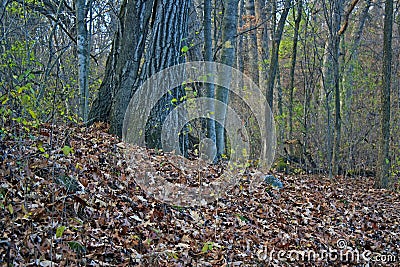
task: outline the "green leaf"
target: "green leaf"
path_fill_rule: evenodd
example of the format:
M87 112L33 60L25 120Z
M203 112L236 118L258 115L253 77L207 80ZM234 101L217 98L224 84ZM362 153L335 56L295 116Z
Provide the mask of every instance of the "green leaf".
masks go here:
M207 241L204 245L203 244L202 253L205 253L213 249L213 242L208 241L208 243Z
M385 161L386 165L389 165L390 162L388 158L386 158Z
M78 253L86 252L86 248L81 244L79 242L71 241L69 242L68 243L69 247L74 251Z
M189 49L189 47L187 46L183 46L181 50L181 52L186 53Z
M2 105L5 105L9 100L9 98L7 97L2 101Z
M8 208L8 209L10 213L11 214L15 213L14 212L13 208L11 204L12 203L10 203L7 208Z
M56 238L60 238L63 234L64 230L65 232L66 227L64 226L59 226L56 231Z
M31 110L28 110L29 114L31 115L33 119L37 119L37 116L35 112Z
M72 152L73 152L73 148L72 148L68 146L64 146L62 149L64 155L67 156Z

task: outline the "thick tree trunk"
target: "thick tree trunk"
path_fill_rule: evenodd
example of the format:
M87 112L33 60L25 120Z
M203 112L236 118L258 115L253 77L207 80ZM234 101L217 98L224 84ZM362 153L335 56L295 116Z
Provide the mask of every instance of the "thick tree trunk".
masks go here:
M115 36L110 54L107 60L105 77L99 89L99 94L92 106L89 116L89 122L102 121L110 122L110 131L120 136L122 133L122 127L124 115L130 99L134 92L134 85L138 82L140 63L143 54L145 43L145 39L147 35L151 13L153 6L154 0L123 0L119 17L120 20L119 29Z
M152 29L149 46L146 55L142 75L143 82L152 75L164 69L184 62L185 58L181 51L184 46L186 45L184 41L187 36L188 15L190 5L190 1L186 0L177 0L173 1L165 0L158 0L155 8L152 23ZM167 116L181 101L185 94L183 87L178 88L171 88L171 93L163 96L159 101L158 105L153 108L146 126L146 142L148 147L153 148L162 148L161 135L164 122ZM184 155L187 148L187 135L178 129L178 120L183 118L174 117L169 123L165 138L169 140L173 140L176 133L181 133L180 138L181 149ZM154 99L154 90L148 91L147 99Z
M121 24L121 30L122 34L119 47L121 51L119 55L117 66L117 73L118 75L116 80L115 95L110 117L110 132L121 136L124 116L131 97L134 93L134 85L137 83L139 75L139 69L145 45L145 40L148 30L148 26L153 6L153 0L137 0L132 2L128 0L125 8L121 8L121 14L120 16L123 20Z

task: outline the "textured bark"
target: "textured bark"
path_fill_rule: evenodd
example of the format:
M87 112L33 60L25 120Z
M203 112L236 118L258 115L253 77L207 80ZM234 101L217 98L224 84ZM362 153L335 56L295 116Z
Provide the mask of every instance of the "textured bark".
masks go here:
M285 23L290 9L291 4L292 0L285 0L284 7L283 11L280 17L277 27L274 32L272 43L272 51L271 56L270 67L268 76L267 93L266 91L267 101L272 111L273 109L273 102L274 88L275 78L278 66L278 58L279 48Z
M149 46L147 49L141 80L144 81L152 75L164 69L184 62L184 55L181 54L182 47L186 45L184 41L187 36L188 14L190 5L190 1L186 0L178 0L174 1L164 0L160 0L155 7L152 22L152 29ZM162 148L161 137L162 126L167 116L185 94L183 87L178 88L171 88L171 93L165 95L160 99L158 104L152 111L146 126L146 142L148 147L153 148ZM170 130L165 134L172 135L177 131L179 132L178 125L178 120L183 118L174 117L168 127ZM182 134L180 140L182 152L185 152L187 148L187 139L185 134ZM154 90L148 92L147 99L154 99ZM170 136L165 137L169 139L174 139ZM173 104L173 99L178 101Z
M267 19L269 10L265 4L265 0L255 0L255 8L256 16L261 23L262 23L257 33L257 43L258 47L259 59L261 65L259 69L259 78L260 86L265 86L265 83L268 79L268 60L270 55L269 42L269 37L267 23Z
M121 14L120 16L123 20L121 24L121 30L122 34L119 47L121 51L119 55L119 60L117 64L117 73L118 75L116 81L115 96L110 116L110 132L121 136L124 116L131 97L134 93L134 84L136 83L139 76L139 68L145 45L145 40L148 30L149 21L153 5L153 1L143 0L137 0L132 2L129 0L126 3L126 8L121 8Z
M125 0L122 4L119 16L120 21L120 25L113 42L112 50L107 60L105 77L99 89L99 94L93 103L89 118L90 122L101 121L110 122L110 132L121 136L124 115L130 99L134 92L134 84L138 82L139 74L140 61L143 55L144 47L154 0Z
M339 155L341 132L341 122L340 99L340 88L339 65L339 53L340 37L338 34L340 27L343 5L343 0L330 1L328 6L324 1L324 13L326 22L328 26L329 36L326 42L323 62L322 79L322 87L324 91L325 99L325 104L327 115L327 133L326 135L327 145L326 149L327 153L327 161L329 172L329 177L332 177L332 175L337 174L339 161ZM332 113L331 106L332 96L334 96L335 116L334 129L332 129Z
M340 78L339 53L340 55L340 36L339 32L341 20L343 9L343 0L335 0L334 3L334 11L332 24L333 50L333 59L334 81L335 103L335 127L334 125L335 132L332 167L333 175L337 175L338 173L340 158L341 129L341 125L342 121L341 116Z
M90 55L89 41L88 38L89 37L86 22L86 12L87 14L86 1L84 0L76 0L76 9L77 31L77 45L78 67L78 80L80 96L79 99L79 114L82 119L86 123L88 119L88 112L89 88L88 82Z
M237 37L237 57L236 68L242 73L244 73L244 57L243 53L244 43L244 36L245 35L241 34ZM238 29L242 29L244 25L243 15L244 17L245 7L244 0L240 0L239 2L238 9ZM240 88L242 88L244 84L239 84Z
M237 24L238 6L238 2L234 0L224 0L224 4L225 10L224 16L222 24L222 44L223 46L221 56L221 63L229 66L233 66L235 58L235 39L237 32ZM224 125L216 124L216 135L217 157L220 158L225 154L225 146ZM218 86L217 85L216 92L216 99L226 104L228 103L229 95L228 89ZM218 105L216 108L216 113L215 116L218 121L224 122L226 114L226 108L217 108L222 105ZM231 80L232 73L218 73L219 84L229 84L227 81Z
M391 186L390 175L390 155L389 151L390 143L390 103L391 85L392 51L392 41L393 19L393 0L386 0L385 7L384 29L383 58L383 84L381 88L381 130L380 143L377 164L377 170L378 170L375 183L375 188L387 188Z
M209 62L213 61L212 40L212 29L211 18L212 6L211 0L204 0L204 40L205 38L204 47L205 61L209 61ZM207 119L207 137L211 139L211 140L215 145L216 141L215 122L214 118L215 110L215 106L213 101L209 101L208 112L209 110L209 119ZM214 99L215 95L214 76L210 74L207 78L208 83L206 85L206 97ZM213 74L214 72L211 68L206 72Z
M257 32L256 23L257 25L256 20L255 5L254 0L247 0L246 3L246 13L249 19L250 23L249 27L254 29L249 32L247 37L249 60L249 68L250 76L254 82L258 85L259 83L258 57L258 52L257 39L256 30Z
M289 119L289 139L293 139L293 112L294 92L294 88L295 72L297 56L297 48L299 33L299 29L303 10L302 6L303 4L302 0L298 0L297 5L297 15L294 15L295 17L294 33L293 40L292 54L290 72L289 96ZM295 14L294 10L292 14Z

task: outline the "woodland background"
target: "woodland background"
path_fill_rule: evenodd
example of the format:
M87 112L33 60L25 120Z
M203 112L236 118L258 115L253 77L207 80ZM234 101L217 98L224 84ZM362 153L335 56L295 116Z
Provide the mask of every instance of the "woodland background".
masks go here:
M391 161L390 174L395 177L399 168L399 110L400 106L399 55L400 16L398 3L394 2L390 41L392 46L391 63L384 56L384 31L385 1L262 1L252 0L235 2L210 1L208 6L199 1L157 2L153 9L153 1L93 1L47 1L3 1L1 8L1 65L0 74L2 135L6 134L5 124L14 130L17 124L34 125L40 122L86 122L104 121L110 123L112 133L121 134L122 122L128 99L145 78L166 67L186 61L199 60L210 60L227 63L248 75L264 89L277 123L280 164L285 167L288 152L294 161L303 161L300 167L326 171L334 174L375 173L380 142L381 130L382 93L385 83L384 66L391 64L390 111L390 132L389 148L391 156L382 162ZM223 22L224 14L231 14L237 27L230 30L231 36L226 35ZM236 48L226 57L224 42L231 39ZM301 145L293 145L284 152L284 141L291 141ZM312 154L312 165L305 157ZM162 42L173 44L164 48Z

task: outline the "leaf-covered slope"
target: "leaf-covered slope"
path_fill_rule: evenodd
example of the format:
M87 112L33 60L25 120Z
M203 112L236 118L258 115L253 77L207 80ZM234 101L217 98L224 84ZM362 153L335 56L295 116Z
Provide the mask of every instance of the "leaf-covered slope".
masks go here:
M123 157L124 145L115 137L105 133L106 129L101 124L88 128L44 125L24 137L3 136L1 141L0 194L0 265L23 266L344 266L361 266L369 258L372 265L397 266L400 259L400 235L399 193L373 189L372 180L364 178L337 178L332 181L322 176L301 175L280 177L285 187L278 191L262 185L250 188L245 179L217 201L202 207L183 208L165 205L146 195L129 177L128 166ZM160 163L169 161L163 154L142 163L164 166L159 170L170 176L171 181L184 178L180 172ZM211 175L221 170L215 167L208 170Z

